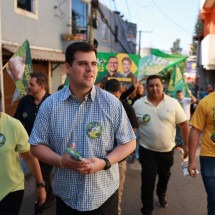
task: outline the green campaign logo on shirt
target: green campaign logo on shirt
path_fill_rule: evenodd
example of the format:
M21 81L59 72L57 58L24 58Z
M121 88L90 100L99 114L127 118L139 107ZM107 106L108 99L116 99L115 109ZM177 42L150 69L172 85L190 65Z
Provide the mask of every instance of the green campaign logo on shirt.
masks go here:
M143 121L145 122L149 122L151 118L149 114L145 114L143 117Z
M101 136L102 132L102 127L100 123L98 122L92 122L88 124L86 128L86 132L89 138L95 139Z
M23 118L27 118L28 114L25 112L22 113Z
M5 144L6 140L6 138L1 132L0 135L0 147L1 147Z

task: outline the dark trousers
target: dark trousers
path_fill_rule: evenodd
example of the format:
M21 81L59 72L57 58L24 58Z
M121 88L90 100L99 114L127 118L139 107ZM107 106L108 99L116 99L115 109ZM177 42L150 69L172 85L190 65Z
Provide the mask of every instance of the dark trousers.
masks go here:
M154 200L153 195L155 186L156 178L157 174L158 176L158 181L157 185L156 192L158 196L166 193L168 183L171 173L170 174L170 169L173 164L173 156L174 150L173 150L169 152L157 152L149 150L146 149L141 146L139 148L139 160L142 167L141 177L142 177L141 197L144 209L152 210L153 208L153 204Z
M23 198L24 192L24 190L20 190L18 191L17 191L10 193L6 196L0 201L0 215L18 215L20 210Z
M61 198L56 196L56 215L117 215L118 213L118 191L116 191L112 196L97 209L91 211L87 211L83 212L75 210L68 206L63 202Z

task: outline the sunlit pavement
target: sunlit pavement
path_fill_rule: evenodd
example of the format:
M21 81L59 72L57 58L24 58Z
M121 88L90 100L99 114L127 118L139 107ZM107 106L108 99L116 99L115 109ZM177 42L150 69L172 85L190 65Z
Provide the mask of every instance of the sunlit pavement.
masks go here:
M194 215L207 215L206 202L206 196L200 174L196 178L192 178L189 176L184 176L181 167L180 153L176 150L174 155L175 161L174 165L172 169L172 174L170 180L167 194L168 206L167 208L160 208L157 204L157 197L158 196L154 195L154 208L153 215ZM127 168L127 174L124 191L122 206L122 215L141 215L140 210L142 206L140 197L141 181L140 177L141 175L141 168L139 163L140 162L136 161L132 164L128 163ZM23 203L21 210L20 215L33 215L34 195L33 193L35 188L34 181L31 177L26 181L26 186L25 195ZM55 215L55 205L53 202L53 205L42 214L46 215ZM197 154L196 158L199 169L199 159Z

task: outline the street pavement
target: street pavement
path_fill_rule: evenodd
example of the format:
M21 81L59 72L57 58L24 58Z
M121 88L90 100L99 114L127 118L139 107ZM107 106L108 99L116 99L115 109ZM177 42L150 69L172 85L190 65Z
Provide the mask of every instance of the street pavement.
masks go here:
M183 176L181 165L181 161L179 152L175 150L174 160L175 162L172 168L172 174L169 183L167 194L168 207L164 208L160 208L157 204L158 200L156 195L154 195L154 206L153 215L207 215L207 208L206 195L200 174L196 178L192 178L189 176ZM138 161L133 162L135 163L128 163L127 168L127 174L125 183L123 199L122 204L122 215L141 215L140 210L142 206L140 197L141 183L141 167ZM33 215L34 196L34 192L35 186L33 178L29 177L26 181L26 186L24 199L20 213L20 215ZM55 204L53 203L51 207L44 211L44 215L55 215ZM196 159L198 168L199 170L199 147L198 149Z

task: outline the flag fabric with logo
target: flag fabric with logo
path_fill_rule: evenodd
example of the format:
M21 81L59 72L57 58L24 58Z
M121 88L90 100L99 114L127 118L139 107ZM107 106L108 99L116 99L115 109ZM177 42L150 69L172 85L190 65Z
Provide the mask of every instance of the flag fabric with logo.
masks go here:
M187 91L187 86L185 82L181 71L179 67L177 66L179 65L174 65L174 69L172 73L171 74L171 75L168 88L168 94L169 94L175 98L177 98L177 92L178 90L182 90L185 96L187 96L188 92Z
M27 39L18 49L10 59L7 64L6 69L8 73L15 83L16 87L16 88L15 92L13 96L12 103L17 100L26 95L27 95L28 85L30 78L30 72L31 74L33 70L32 67L32 60L31 56L29 43Z

